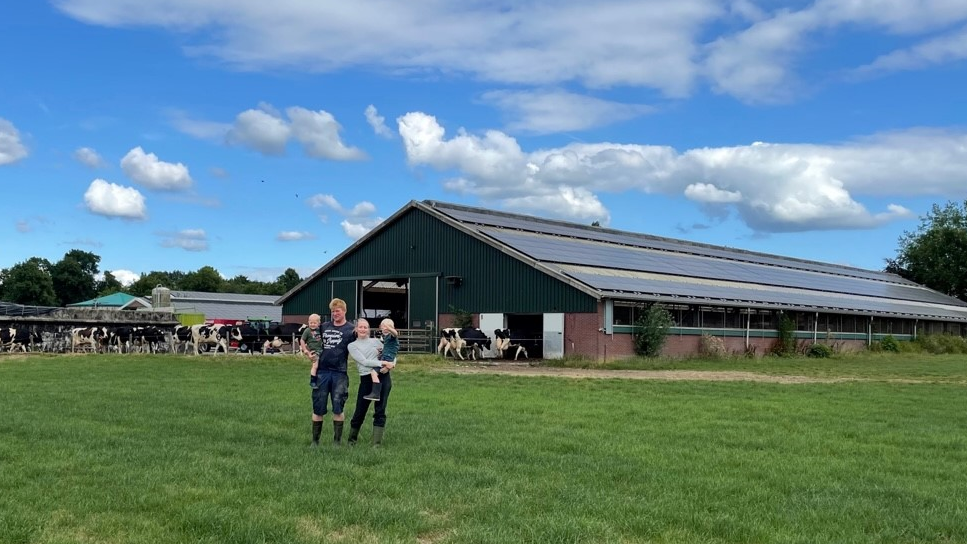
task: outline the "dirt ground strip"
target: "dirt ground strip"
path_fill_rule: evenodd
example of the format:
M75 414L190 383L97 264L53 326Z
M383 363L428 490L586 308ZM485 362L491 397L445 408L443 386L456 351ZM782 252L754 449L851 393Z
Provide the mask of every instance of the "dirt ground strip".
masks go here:
M556 377L578 379L606 379L610 378L675 381L748 381L769 383L792 384L863 382L872 381L902 383L932 383L931 380L847 377L816 377L789 375L773 375L739 371L656 370L623 370L581 369L533 366L517 364L492 364L490 365L461 365L438 369L463 374L490 374L543 377Z

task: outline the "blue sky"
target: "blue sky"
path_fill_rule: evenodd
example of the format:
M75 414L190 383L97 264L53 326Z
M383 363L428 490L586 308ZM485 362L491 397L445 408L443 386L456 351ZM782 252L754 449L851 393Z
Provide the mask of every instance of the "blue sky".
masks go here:
M101 255L101 267L126 281L153 270L190 272L211 265L224 275L271 281L290 266L306 277L411 200L433 199L720 245L874 269L895 255L900 234L914 230L933 205L967 198L967 2L932 0L779 2L738 0L500 2L245 0L56 0L11 3L0 10L0 188L4 236L0 269L36 256L56 261L73 248Z

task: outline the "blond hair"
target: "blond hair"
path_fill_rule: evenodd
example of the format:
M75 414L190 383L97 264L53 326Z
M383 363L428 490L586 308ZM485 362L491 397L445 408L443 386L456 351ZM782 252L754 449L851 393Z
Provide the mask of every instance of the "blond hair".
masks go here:
M347 310L347 305L345 301L339 298L334 298L329 304L329 309L332 310L338 307L344 309L342 310Z
M394 336L399 336L394 324L393 320L389 318L384 318L380 323L381 329L385 325L390 333Z

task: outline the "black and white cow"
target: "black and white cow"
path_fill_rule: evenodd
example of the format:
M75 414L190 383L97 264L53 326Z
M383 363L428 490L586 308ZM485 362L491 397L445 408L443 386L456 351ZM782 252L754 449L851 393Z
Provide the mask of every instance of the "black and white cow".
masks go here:
M463 342L465 347L469 349L470 359L477 360L479 351L481 358L483 349L490 349L492 342L490 338L478 328L470 327L464 327L457 332Z
M526 348L522 343L522 339L513 337L509 329L495 329L495 348L499 357L509 359L518 360L519 355L528 358L528 353Z
M83 350L88 347L94 352L99 352L101 344L106 341L107 335L107 331L105 327L76 327L71 329L71 341L72 351Z
M130 326L117 326L108 328L106 340L107 347L109 351L116 351L119 353L126 353L131 351L131 342L134 331L134 327Z
M299 339L307 326L306 324L296 323L281 323L269 327L267 332L270 337L270 345L266 348L272 348L277 349L287 343L297 347Z
M177 353L181 351L186 354L188 353L188 347L192 342L192 330L190 326L182 325L178 325L172 330L171 341L171 349L172 353ZM182 350L178 349L183 346Z
M231 327L227 325L209 325L199 324L191 326L192 340L194 347L194 355L200 355L199 347L203 344L209 346L215 344L215 355L220 347L224 353L228 353L228 345Z
M6 328L0 328L0 351L10 350L11 351L19 350L26 353L31 346L39 341L39 335L26 328Z
M158 327L149 325L150 326L142 326L134 327L132 338L133 348L142 353L154 353L158 352L160 347L166 342L164 331Z
M248 324L242 324L237 326L231 327L229 335L232 342L237 342L237 353L265 353L271 342L271 338L266 329Z
M447 357L447 354L452 354L456 358L463 359L462 350L465 346L465 343L459 335L459 329L455 328L443 328L441 332L440 340L437 349L437 353L443 357Z

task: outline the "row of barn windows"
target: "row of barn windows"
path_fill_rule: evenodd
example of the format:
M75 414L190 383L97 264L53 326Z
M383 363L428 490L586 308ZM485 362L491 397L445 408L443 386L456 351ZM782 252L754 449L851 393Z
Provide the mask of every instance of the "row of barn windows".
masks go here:
M871 324L873 334L913 335L916 326L916 334L953 334L961 336L967 335L967 325L958 323L877 316L869 316L820 312L817 319L816 312L707 306L701 305L677 305L663 304L673 317L675 327L713 329L732 329L777 330L780 317L783 313L796 323L796 330L845 333L869 333ZM613 325L632 325L647 305L641 304L615 302L613 310Z

